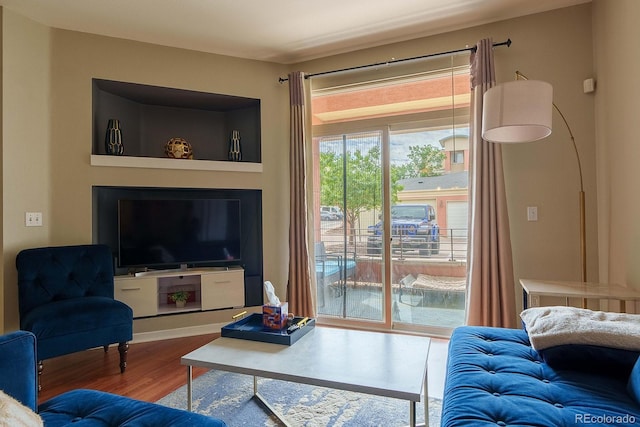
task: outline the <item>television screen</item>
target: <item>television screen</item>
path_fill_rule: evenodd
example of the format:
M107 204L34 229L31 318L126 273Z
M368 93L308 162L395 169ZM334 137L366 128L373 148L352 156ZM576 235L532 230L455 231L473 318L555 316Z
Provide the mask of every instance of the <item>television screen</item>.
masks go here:
M187 200L118 200L118 267L162 267L204 264L228 265L236 263L241 260L240 225L240 201L233 199L191 199Z

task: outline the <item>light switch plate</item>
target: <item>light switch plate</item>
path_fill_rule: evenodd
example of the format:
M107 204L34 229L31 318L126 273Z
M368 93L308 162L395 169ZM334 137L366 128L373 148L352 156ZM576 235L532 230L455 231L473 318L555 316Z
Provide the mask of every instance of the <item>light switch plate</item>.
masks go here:
M34 226L42 226L42 213L40 212L26 212L25 215L25 226L29 227Z

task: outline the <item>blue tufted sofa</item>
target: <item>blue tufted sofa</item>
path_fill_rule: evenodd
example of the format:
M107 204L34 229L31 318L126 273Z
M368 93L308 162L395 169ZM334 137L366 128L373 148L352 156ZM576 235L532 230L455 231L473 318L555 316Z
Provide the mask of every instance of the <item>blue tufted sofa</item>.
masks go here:
M533 426L546 427L588 425L609 425L622 426L640 425L640 358L636 361L632 372L624 376L610 374L606 367L596 363L591 369L552 369L531 346L525 330L464 326L454 330L450 342L442 414L442 427L465 426Z
M37 410L46 427L53 427L79 425L90 427L115 427L119 426L136 427L146 426L161 427L190 427L194 426L211 427L224 427L226 423L217 419L198 414L95 390L81 389L70 391L57 396L37 406L37 392L36 337L29 331L17 331L0 336L0 389L34 412ZM0 425L12 425L4 423L2 411L4 405L0 404Z

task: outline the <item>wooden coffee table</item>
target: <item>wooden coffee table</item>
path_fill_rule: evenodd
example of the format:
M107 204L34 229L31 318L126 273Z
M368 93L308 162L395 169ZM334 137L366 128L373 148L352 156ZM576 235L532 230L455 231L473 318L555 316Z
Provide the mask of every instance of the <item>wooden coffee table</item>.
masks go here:
M416 426L416 403L421 401L421 394L424 389L425 426L429 421L427 379L427 362L431 340L425 337L388 333L370 332L323 327L316 327L291 346L223 337L215 340L181 357L181 364L187 365L187 387L188 409L192 411L192 367L202 367L254 376L254 394L287 426L286 420L259 395L256 377L269 378L405 400L409 401L410 426Z

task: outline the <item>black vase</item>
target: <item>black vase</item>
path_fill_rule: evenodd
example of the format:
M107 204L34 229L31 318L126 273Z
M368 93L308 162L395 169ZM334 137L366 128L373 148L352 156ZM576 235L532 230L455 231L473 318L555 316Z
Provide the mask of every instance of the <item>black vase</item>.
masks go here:
M230 137L229 144L228 159L232 161L242 161L242 155L240 141L240 135L238 130L233 130Z
M109 119L106 131L105 142L105 149L107 154L112 155L123 155L124 151L124 146L122 142L122 132L121 132L119 120L115 119Z

